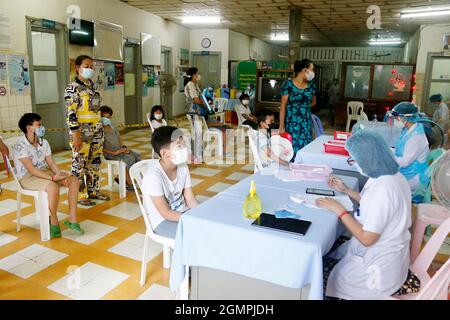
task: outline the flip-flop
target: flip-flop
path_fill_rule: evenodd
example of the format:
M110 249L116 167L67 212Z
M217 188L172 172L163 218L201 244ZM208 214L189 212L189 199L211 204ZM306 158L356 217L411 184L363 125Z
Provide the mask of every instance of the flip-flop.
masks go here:
M70 229L82 235L86 232L81 228L79 223L71 223L70 221L66 220L65 222L64 220L64 225L65 225Z
M92 206L96 205L96 202L92 201L87 198L85 199L78 200L78 204L84 206Z
M99 193L94 194L90 194L88 197L89 199L93 199L105 201L109 201L110 199L110 197L109 196L98 192Z
M61 230L59 225L50 225L50 231L51 239L56 238L61 238Z

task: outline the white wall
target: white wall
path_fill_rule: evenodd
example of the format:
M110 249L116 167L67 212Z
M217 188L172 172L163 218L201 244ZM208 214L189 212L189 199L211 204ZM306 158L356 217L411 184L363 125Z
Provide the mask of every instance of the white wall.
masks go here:
M248 60L250 57L250 37L246 35L239 33L230 30L229 45L229 60Z
M190 32L190 51L202 51L221 52L221 76L220 81L221 85L228 83L228 72L229 50L229 29L191 29ZM211 41L211 46L206 49L201 46L201 40L208 37Z
M162 45L173 48L173 62L174 70L173 74L177 75L175 69L179 64L179 56L180 48L189 48L189 33L188 29L165 20L157 16L130 6L118 0L41 0L37 1L23 0L2 0L1 11L10 19L12 40L11 52L18 52L28 54L26 35L26 21L25 16L50 19L62 23L66 23L67 14L66 10L69 5L76 5L80 7L82 19L88 20L97 19L107 21L124 26L124 36L140 39L140 31L160 36L162 40ZM31 112L31 96L18 96L0 97L0 113L2 129L16 128L19 117L25 112ZM124 94L123 87L116 85L116 90L104 93L104 102L111 104L115 111L116 121L120 123L124 121ZM182 114L184 110L184 94L175 92L173 97L174 115ZM74 46L69 47L69 56L73 58L82 53L92 54L92 48ZM160 93L158 87L149 91L150 97L144 99L143 109L142 113L148 112L151 106L147 104L150 98L157 102L156 95Z
M420 33L420 29L418 29L415 33L409 40L406 44L404 48L404 62L407 63L411 63L415 64L417 61L418 49L419 45Z
M230 30L229 45L229 60L247 60L251 57L252 59L261 60L277 60L284 59L277 56L280 54L287 55L287 47L283 47L278 45L271 44L255 38Z

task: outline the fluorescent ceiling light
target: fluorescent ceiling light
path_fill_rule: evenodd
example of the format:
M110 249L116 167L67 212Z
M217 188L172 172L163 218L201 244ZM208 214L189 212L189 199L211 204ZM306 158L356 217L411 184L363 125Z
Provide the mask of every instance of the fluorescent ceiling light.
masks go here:
M404 10L400 13L400 17L403 18L424 17L440 16L445 15L450 15L450 7L427 7L429 8L413 9L408 9Z
M370 41L369 44L372 45L391 45L399 44L403 43L399 40L397 41L391 40L393 41Z
M289 41L289 35L288 33L284 33L276 34L272 33L270 37L270 40L275 41Z
M217 24L221 23L221 18L217 16L184 16L186 17L182 17L182 23L185 24Z

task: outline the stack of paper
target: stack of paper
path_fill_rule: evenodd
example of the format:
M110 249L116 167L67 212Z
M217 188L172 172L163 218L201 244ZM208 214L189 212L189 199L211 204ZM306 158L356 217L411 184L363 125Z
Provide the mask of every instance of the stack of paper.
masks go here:
M312 194L294 193L296 194L290 194L290 198L293 202L301 204L304 204L310 207L317 208L316 204L316 200L320 198L324 198L324 196ZM337 201L348 211L353 211L353 204L350 198L346 195L336 195L338 196L330 197L331 198Z

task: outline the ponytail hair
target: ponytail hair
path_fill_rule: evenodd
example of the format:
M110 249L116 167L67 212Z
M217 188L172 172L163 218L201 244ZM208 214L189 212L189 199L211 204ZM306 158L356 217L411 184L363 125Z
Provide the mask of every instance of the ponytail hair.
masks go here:
M189 68L184 77L184 86L185 86L191 81L193 76L198 72L198 68L192 67L190 68Z

